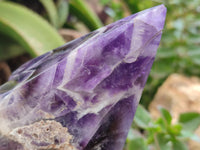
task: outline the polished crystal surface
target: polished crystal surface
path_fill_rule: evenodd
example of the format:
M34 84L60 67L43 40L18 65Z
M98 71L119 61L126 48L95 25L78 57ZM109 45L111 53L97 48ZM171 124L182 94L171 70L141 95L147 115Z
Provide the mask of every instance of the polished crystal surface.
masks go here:
M34 59L23 65L12 74L9 81L4 85L0 87L0 150L37 150L41 149L76 150L122 150L139 101L158 48L164 24L166 12L164 5L160 5L133 15L101 28Z

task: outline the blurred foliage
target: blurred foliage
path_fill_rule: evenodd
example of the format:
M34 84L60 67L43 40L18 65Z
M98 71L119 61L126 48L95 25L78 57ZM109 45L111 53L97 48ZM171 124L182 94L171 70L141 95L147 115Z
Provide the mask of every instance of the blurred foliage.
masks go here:
M55 31L65 26L75 28L71 24L67 25L68 23L67 18L69 14L69 5L72 16L76 16L77 19L81 21L91 30L95 30L103 25L100 19L88 5L88 4L81 0L69 0L71 1L63 0L37 0L33 1L19 0L0 0L0 34L5 35L10 43L5 44L4 38L0 37L0 60L3 60L14 57L23 53L27 52L34 57L42 54L63 44L64 44L64 41L57 31ZM26 7L31 8L26 10ZM15 44L18 43L18 46ZM73 23L76 24L77 22Z
M46 52L50 49L52 49L64 44L64 41L60 35L44 20L38 15L22 6L14 3L2 1L1 3L0 1L0 33L10 37L14 40L9 40L8 42L15 40L23 46L25 50L33 56L37 56L42 54ZM1 59L16 56L16 54L20 54L22 50L17 49L13 49L13 53L9 52L8 52L11 47L12 43L7 44L8 48L5 46L4 41L5 43L4 38L0 38L1 39L0 44L2 48L0 49L0 53L4 53L4 56L1 56Z
M21 55L25 52L25 49L19 45L16 41L8 37L8 36L1 33L0 34L0 60L7 60L7 59L15 57ZM6 56L5 54L6 52Z
M194 140L195 141L200 142L200 138L196 135L195 136L194 132L198 127L200 124L200 114L196 113L184 113L179 116L179 120L178 123L174 124L172 122L172 117L170 113L165 109L160 107L160 111L161 117L156 120L152 119L148 112L147 112L143 106L139 105L136 112L134 121L133 123L133 127L129 132L127 140L126 149L129 150L147 150L151 149L162 150L188 150L188 146L186 145L186 141L190 140ZM143 130L142 135L141 133L140 130Z
M62 27L66 21L67 17L69 13L69 2L68 4L67 0L58 0L55 4L53 0L39 0L39 1L43 6L45 9L47 14L46 14L49 21L54 28L58 29Z

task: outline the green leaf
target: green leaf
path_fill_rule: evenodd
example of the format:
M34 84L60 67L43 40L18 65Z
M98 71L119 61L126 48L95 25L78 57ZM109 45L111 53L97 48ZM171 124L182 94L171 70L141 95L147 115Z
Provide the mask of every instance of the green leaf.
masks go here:
M41 55L42 54L46 52L63 44L64 44L64 41L60 35L43 19L38 15L24 7L15 3L14 3L2 1L0 3L0 32L1 32L11 37L21 44L27 51L29 53L33 56Z
M169 133L175 136L180 135L182 128L183 127L179 124L175 124L177 125L171 125L168 130Z
M147 128L146 127L148 138L147 139L147 143L150 144L154 143L155 139L154 141L155 138L155 135L158 133L162 132L162 130L161 126L160 126L157 124L153 124L153 125Z
M69 13L69 6L67 0L60 0L58 3L57 9L58 13L58 26L61 27L63 26L67 19L67 17Z
M161 126L157 124L153 124L153 125L147 127L146 130L150 133L148 134L153 134L157 132L161 132L162 130Z
M135 138L133 139L129 141L128 140L127 146L128 144L128 150L148 150L147 144L146 144L144 139L142 138Z
M50 21L52 25L56 28L58 28L58 16L56 7L53 0L40 0L40 1L46 10L47 13Z
M21 55L25 52L25 49L18 44L17 42L3 34L0 33L0 61L3 60L4 60L15 57ZM5 52L6 49L6 54Z
M134 116L134 121L139 127L143 128L147 128L151 120L151 118L149 112L146 110L145 109L142 105L138 105L138 107L136 111L135 118Z
M163 118L158 118L155 123L155 124L159 126L162 131L166 131L167 129L165 121Z
M166 109L162 108L160 108L160 110L161 114L167 125L170 125L172 120L172 116L171 115Z
M132 13L136 13L136 12L140 11L139 8L139 4L140 0L126 0L124 1L129 8Z
M160 134L156 134L155 136L155 140L153 141L155 141L155 145L158 150L170 150L171 149L171 145L169 141L169 137L165 134L161 133Z
M181 114L179 118L179 122L183 125L183 129L187 131L194 132L200 125L200 115L199 113L191 112L189 113L185 113Z
M191 139L192 140L200 143L200 137L192 132L184 130L181 131L181 136L179 136L180 138L187 139Z
M173 141L173 150L188 150L188 149L185 143L181 141L177 140Z
M106 5L110 3L111 0L100 0L100 2L102 5Z
M90 30L94 30L99 28L103 26L102 22L101 21L98 17L92 10L89 6L87 6L86 2L85 2L82 0L71 0L70 3L70 9L81 21L85 23Z

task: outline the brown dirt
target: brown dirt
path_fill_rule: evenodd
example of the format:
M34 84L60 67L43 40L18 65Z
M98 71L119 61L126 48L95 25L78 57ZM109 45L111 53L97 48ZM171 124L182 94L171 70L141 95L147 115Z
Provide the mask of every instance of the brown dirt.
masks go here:
M0 63L0 85L4 83L8 80L8 78L11 73L10 69L6 62L2 61Z

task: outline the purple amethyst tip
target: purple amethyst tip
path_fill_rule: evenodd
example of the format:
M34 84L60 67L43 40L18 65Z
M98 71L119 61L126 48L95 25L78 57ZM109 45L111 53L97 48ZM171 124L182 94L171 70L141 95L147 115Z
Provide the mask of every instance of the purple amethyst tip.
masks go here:
M52 149L59 150L122 150L139 101L158 48L165 20L166 13L166 9L164 5L159 5L128 17L101 28L82 37L51 51L28 62L16 70L11 76L9 81L0 87L0 150L48 150Z

